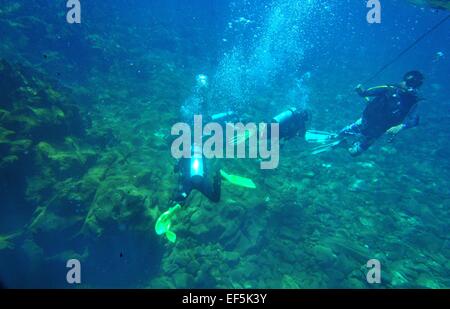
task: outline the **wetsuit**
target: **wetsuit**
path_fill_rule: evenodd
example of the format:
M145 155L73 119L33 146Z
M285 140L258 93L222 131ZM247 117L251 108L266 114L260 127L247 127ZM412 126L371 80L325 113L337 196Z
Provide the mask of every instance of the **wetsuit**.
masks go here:
M340 138L350 135L356 136L360 139L352 145L355 149L354 155L359 155L370 147L374 142L391 128L396 126L402 124L404 129L414 127L419 124L419 117L416 111L419 98L415 89L392 85L386 85L372 88L364 91L360 91L359 95L366 98L374 97L368 103L361 118L354 123L344 128L339 134Z
M305 110L299 110L292 108L280 114L273 118L270 122L279 124L279 140L288 140L298 136L304 138L306 131L306 123L309 119L309 113ZM268 139L271 136L270 129L268 133Z
M179 172L179 187L173 199L177 203L184 205L187 198L194 189L200 192L213 202L219 202L221 194L221 178L218 172L215 174L212 184L206 177L206 172L203 168L203 161L201 158L197 160L194 158L190 159L188 158L180 159L174 171Z

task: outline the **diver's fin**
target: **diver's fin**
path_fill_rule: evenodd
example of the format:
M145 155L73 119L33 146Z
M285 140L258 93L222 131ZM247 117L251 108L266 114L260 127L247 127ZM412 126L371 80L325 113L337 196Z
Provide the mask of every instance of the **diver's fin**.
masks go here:
M239 134L233 135L233 137L229 139L228 140L228 144L233 145L239 145L247 140L252 136L254 135L254 133L253 131L245 130L243 134Z
M169 231L166 232L165 235L167 238L171 243L175 243L177 238L175 233L174 232L169 230Z
M344 140L338 140L327 144L321 145L314 148L311 154L314 155L315 155L333 150L334 149L340 145L343 141Z
M176 235L172 230L171 232L172 219L175 215L181 208L181 204L176 204L175 206L171 208L160 216L157 220L156 224L155 225L155 231L157 235L165 235L170 242L174 243L176 240Z
M332 139L336 137L337 136L333 133L323 131L313 130L307 130L305 136L305 140L309 143L329 143Z
M230 183L237 186L253 189L257 188L255 184L251 179L235 175L231 175L222 170L220 170L221 176Z

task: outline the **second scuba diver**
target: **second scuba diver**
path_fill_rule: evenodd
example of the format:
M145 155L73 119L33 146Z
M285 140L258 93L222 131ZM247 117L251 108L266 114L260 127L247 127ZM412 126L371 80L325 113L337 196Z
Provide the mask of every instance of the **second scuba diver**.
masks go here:
M357 138L348 149L349 153L353 156L361 155L365 151L379 138L386 133L394 137L403 130L415 127L419 125L419 117L417 114L417 109L418 103L421 99L418 94L419 89L423 83L425 77L418 71L410 71L404 75L403 81L397 85L384 85L364 90L361 84L356 87L356 92L368 102L361 118L352 124L345 127L338 134L334 136L335 140L329 144L317 147L313 154L327 151L337 147L347 145L346 138L351 137Z
M286 141L296 137L304 138L307 130L306 128L306 124L310 117L308 112L303 109L289 108L287 111L283 112L276 116L272 119L272 123L279 123L279 140Z
M299 109L292 107L274 116L270 121L265 123L274 123L279 124L279 138L280 142L285 142L296 137L304 138L308 131L307 132L306 124L310 118L309 112L304 109ZM232 140L237 144L244 142L250 137L249 133L252 134L256 134L256 132L244 132L245 136L237 136ZM270 126L267 129L267 134L262 133L263 135L261 137L267 140L271 140L271 135Z

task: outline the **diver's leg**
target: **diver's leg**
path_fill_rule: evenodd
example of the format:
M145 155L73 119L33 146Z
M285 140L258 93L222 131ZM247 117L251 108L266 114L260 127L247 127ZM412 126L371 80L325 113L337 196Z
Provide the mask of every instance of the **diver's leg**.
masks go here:
M206 196L211 201L216 203L220 201L221 195L221 179L220 172L217 172L214 177L213 182L213 183L208 182L206 178L204 178L202 182L198 188L198 190Z
M376 139L370 137L364 136L361 140L356 142L352 144L352 146L348 149L350 154L354 157L361 155L364 152L369 149L370 146L374 143Z
M184 182L180 183L180 184L173 197L172 200L182 206L184 206L186 201L188 197L192 191L193 190L192 185L189 181L185 180Z
M362 119L360 118L355 122L343 128L338 134L338 138L343 138L347 136L351 136L360 135L361 133L362 123Z

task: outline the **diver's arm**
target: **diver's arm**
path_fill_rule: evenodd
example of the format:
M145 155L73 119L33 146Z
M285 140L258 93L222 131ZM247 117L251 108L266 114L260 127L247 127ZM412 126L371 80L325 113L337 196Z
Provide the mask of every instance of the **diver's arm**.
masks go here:
M362 85L361 84L357 86L355 90L359 96L364 97L373 97L381 95L385 93L389 90L393 88L392 86L386 85L374 87L367 89L368 90L363 89Z
M392 135L394 136L406 129L408 129L413 128L418 126L420 121L420 118L417 112L417 105L413 107L413 108L408 115L403 123L399 125L393 127L388 130L387 133Z
M402 125L403 127L403 129L407 129L412 128L419 126L420 122L420 117L418 114L417 109L417 105L415 105L411 110Z

